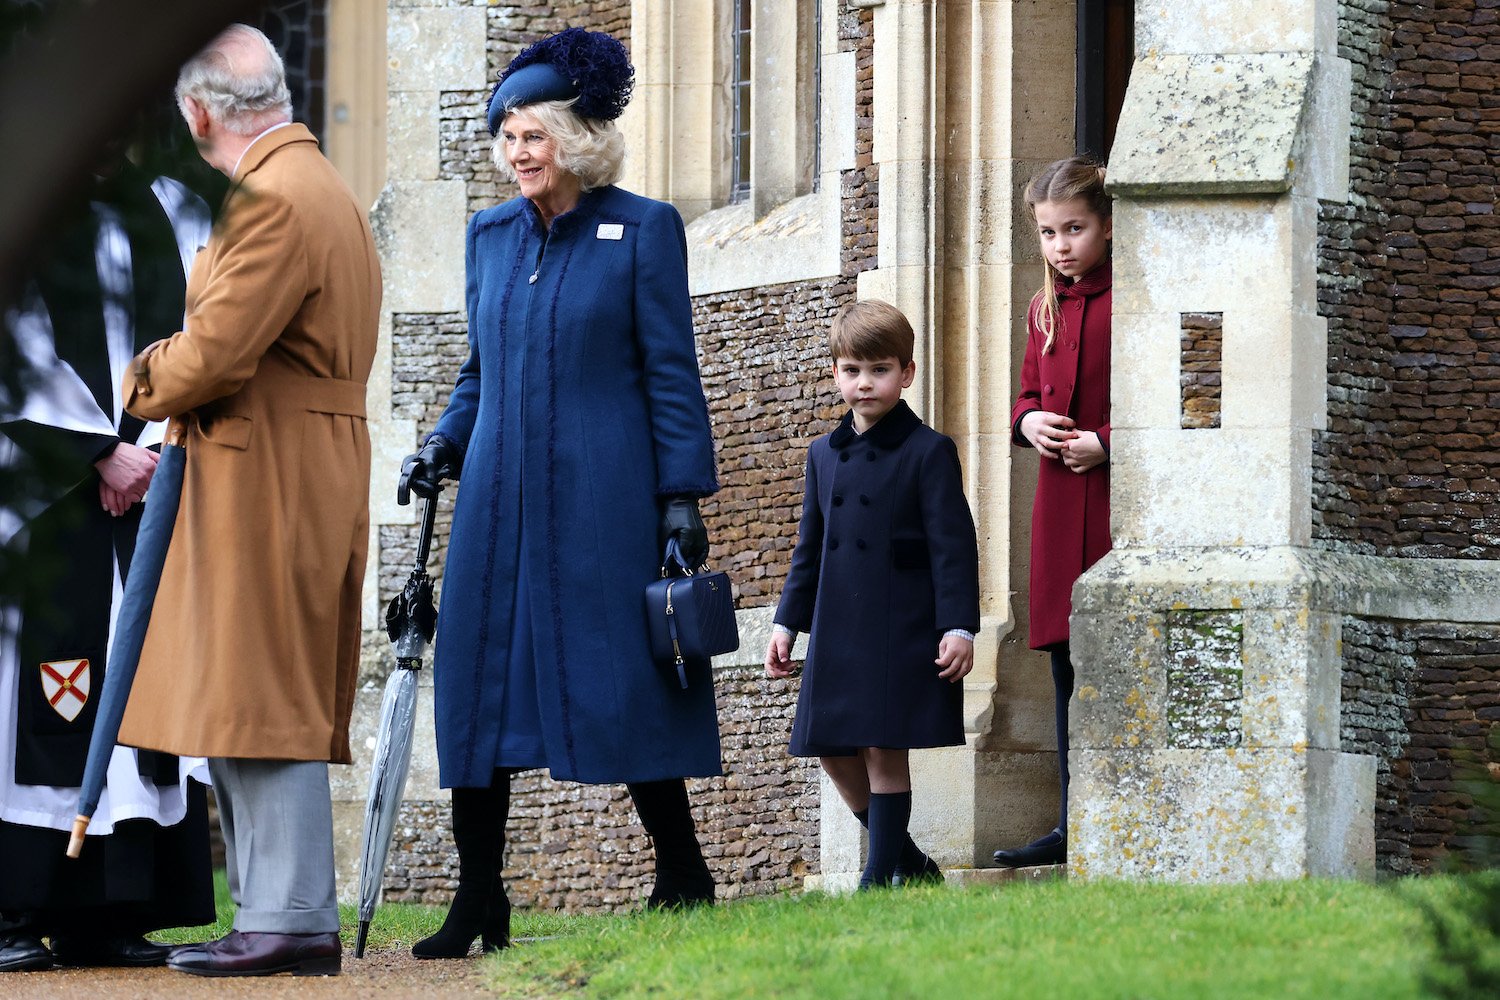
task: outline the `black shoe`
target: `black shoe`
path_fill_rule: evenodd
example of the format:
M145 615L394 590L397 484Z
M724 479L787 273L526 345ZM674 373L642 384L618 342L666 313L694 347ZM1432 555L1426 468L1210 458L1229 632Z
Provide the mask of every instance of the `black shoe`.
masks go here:
M53 935L50 948L59 965L75 967L151 967L165 965L168 957L174 950L173 946L151 943L141 936L116 936L101 938L92 938L76 935Z
M25 934L0 934L0 971L32 971L50 969L53 964L53 954L39 938Z
M930 857L924 856L922 865L915 871L909 871L899 865L892 879L892 886L943 885L945 881L941 868Z
M993 857L996 864L1002 867L1015 868L1057 865L1066 863L1066 838L1060 830L1055 830L1021 848L995 851Z

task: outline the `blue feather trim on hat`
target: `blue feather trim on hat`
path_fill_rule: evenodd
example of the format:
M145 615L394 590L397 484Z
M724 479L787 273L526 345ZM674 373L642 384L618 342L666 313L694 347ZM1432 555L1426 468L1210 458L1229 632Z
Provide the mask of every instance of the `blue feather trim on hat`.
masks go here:
M541 101L577 99L572 109L583 118L613 120L620 116L630 98L634 84L634 71L624 46L609 34L572 27L536 42L521 51L510 63L502 74L491 96L487 116L491 135L496 134L505 115L519 107Z

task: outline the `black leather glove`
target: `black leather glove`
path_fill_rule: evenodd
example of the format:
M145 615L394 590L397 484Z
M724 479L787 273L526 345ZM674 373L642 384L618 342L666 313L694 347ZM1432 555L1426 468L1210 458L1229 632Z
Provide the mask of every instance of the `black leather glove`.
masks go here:
M454 476L457 470L458 462L454 447L446 438L434 434L417 453L408 456L403 460L397 488L397 501L400 506L410 504L410 492L426 499L433 499L437 494L443 480Z
M707 531L698 508L698 499L688 496L666 497L662 502L660 527L663 549L671 540L676 540L679 551L688 568L693 569L706 563L709 545Z

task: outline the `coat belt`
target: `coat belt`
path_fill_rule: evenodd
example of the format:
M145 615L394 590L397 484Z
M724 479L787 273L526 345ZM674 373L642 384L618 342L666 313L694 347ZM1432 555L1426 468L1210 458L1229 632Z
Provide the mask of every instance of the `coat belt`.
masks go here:
M367 385L363 382L304 374L269 359L264 360L255 375L242 392L240 396L262 398L271 409L298 408L308 411L365 418Z

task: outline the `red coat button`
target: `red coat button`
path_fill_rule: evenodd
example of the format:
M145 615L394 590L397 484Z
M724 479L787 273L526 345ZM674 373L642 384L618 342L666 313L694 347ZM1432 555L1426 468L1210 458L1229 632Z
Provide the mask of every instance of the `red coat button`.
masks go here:
M1049 384L1045 386L1043 390L1045 395L1051 395L1055 392L1053 386Z

